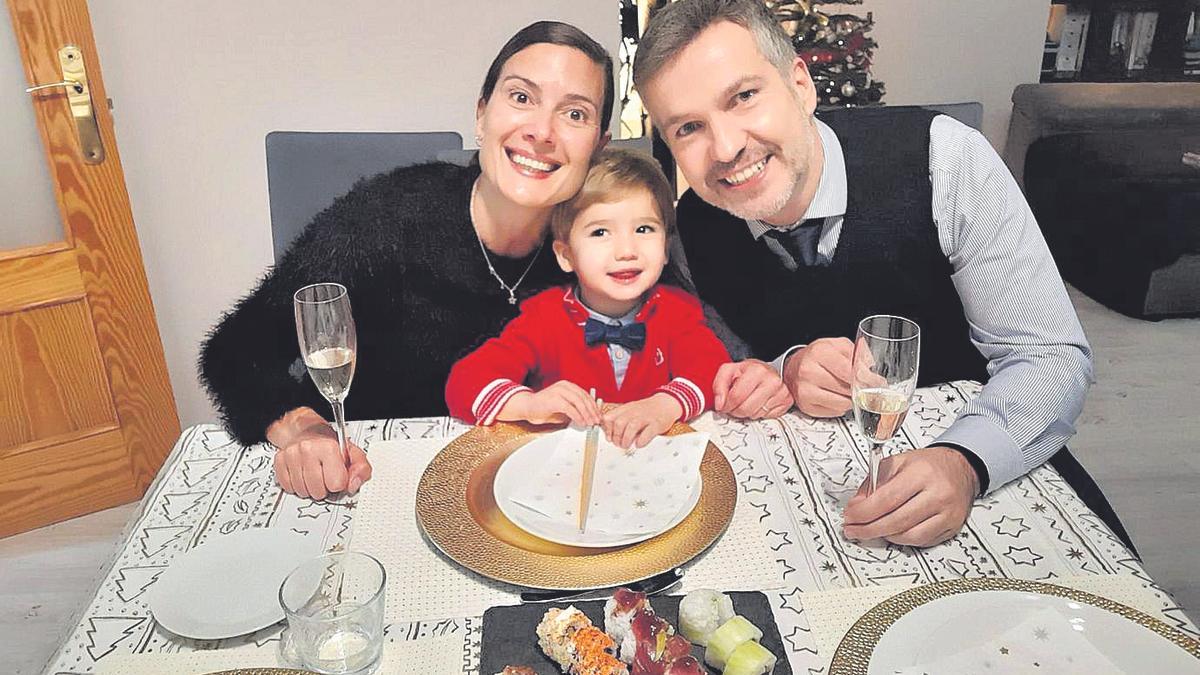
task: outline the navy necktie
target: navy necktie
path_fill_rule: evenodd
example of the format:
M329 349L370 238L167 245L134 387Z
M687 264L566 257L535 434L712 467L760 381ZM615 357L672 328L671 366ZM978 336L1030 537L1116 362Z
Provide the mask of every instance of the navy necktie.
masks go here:
M640 322L621 326L614 326L590 317L585 323L584 332L586 346L593 346L601 342L619 345L634 351L641 349L645 345L646 333L645 324Z
M820 264L818 253L818 245L825 218L812 218L789 230L770 229L763 235L773 239L781 245L797 265L801 264L811 266Z

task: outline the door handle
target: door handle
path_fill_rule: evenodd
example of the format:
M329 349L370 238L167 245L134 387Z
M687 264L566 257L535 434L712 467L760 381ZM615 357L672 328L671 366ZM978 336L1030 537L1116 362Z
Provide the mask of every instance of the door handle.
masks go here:
M59 50L58 54L63 81L29 87L25 91L31 94L61 87L65 89L71 113L75 124L84 162L88 164L99 164L105 159L105 153L94 111L94 107L82 52L79 48L73 45L66 45Z

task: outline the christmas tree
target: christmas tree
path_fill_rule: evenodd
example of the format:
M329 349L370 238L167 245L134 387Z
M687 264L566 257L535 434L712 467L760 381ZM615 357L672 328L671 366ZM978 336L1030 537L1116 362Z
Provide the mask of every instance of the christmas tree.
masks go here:
M820 106L860 106L880 103L884 94L884 83L873 80L870 73L871 59L876 42L866 35L874 26L872 14L868 13L865 18L850 14L829 14L815 10L816 6L827 4L861 4L863 0L763 0L792 39L797 54L804 59L816 87Z

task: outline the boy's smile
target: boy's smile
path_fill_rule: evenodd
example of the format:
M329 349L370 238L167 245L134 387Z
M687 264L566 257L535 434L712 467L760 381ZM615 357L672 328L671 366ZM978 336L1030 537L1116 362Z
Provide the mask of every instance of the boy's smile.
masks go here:
M652 194L646 189L632 188L612 201L593 204L580 212L575 219L567 242L555 241L553 246L560 265L566 271L576 273L583 302L593 310L612 317L622 316L634 308L657 282L666 263L666 230Z

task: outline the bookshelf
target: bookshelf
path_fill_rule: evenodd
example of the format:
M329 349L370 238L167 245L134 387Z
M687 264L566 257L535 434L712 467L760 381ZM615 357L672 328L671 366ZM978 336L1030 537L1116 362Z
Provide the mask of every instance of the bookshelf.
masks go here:
M1040 82L1079 82L1200 81L1200 0L1052 0Z

